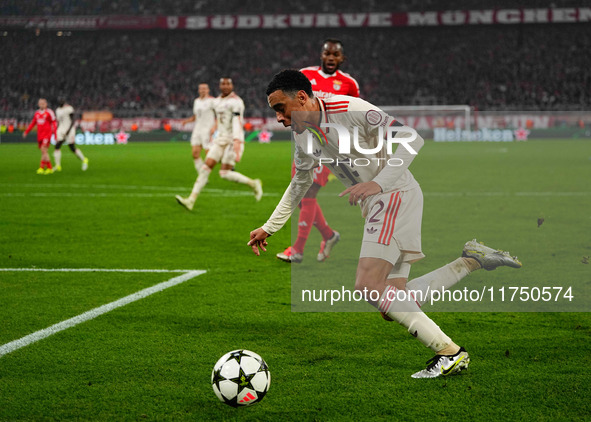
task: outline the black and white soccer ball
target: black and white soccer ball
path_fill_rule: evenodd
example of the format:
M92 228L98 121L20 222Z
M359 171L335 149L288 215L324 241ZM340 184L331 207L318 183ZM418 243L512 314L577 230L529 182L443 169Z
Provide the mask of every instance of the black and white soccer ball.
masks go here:
M218 399L228 405L235 407L248 406L257 403L262 400L268 391L270 385L271 377L267 364L258 354L248 350L234 350L226 354L220 358L213 368L211 381L213 389Z

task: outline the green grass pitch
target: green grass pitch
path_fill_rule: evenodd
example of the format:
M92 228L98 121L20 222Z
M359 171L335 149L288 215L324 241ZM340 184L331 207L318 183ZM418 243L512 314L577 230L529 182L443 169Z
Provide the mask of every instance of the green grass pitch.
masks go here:
M45 176L35 175L40 154L34 144L0 144L0 268L168 269L207 270L205 274L82 323L0 357L0 421L127 420L250 420L254 421L363 420L588 420L590 413L591 319L589 311L591 207L591 142L550 140L505 144L428 142L410 167L425 193L422 239L426 258L412 267L411 279L456 259L464 242L474 237L517 254L525 266L519 270L479 271L462 281L462 286L572 286L579 312L517 312L534 309L516 302L506 309L512 312L445 312L442 305L429 314L458 343L466 347L472 358L470 369L456 377L419 381L410 378L432 355L396 323L385 323L376 313L292 312L291 268L273 256L291 243L289 226L270 238L268 252L256 258L246 245L249 232L263 223L273 210L290 178L290 147L288 143L248 144L238 171L263 180L266 195L258 204L244 187L229 183L213 173L192 214L177 205L174 194L189 194L195 175L187 143L131 143L127 145L81 147L91 161L87 173L67 148L63 153L63 173ZM0 272L0 346L177 276L180 273L88 272L20 272ZM211 369L221 355L238 347L256 351L267 361L272 375L271 389L261 404L236 410L219 403L210 386ZM313 263L320 239L313 231L305 251L307 265L326 265L321 270L344 261L352 263L362 222L359 217L346 227L337 227L345 236L326 264ZM347 204L335 196L342 189L336 181L323 190L320 200L328 220L337 226ZM562 310L573 310L566 301Z

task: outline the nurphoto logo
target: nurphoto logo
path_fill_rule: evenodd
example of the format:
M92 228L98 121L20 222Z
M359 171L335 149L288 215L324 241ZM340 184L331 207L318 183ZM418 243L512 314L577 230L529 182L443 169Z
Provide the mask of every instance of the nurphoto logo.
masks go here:
M372 161L377 161L378 165L384 163L389 166L397 167L403 165L403 160L399 158L386 158L394 153L394 145L402 145L411 155L417 155L417 151L410 145L418 136L416 130L404 125L387 127L384 135L384 126L379 126L374 147L364 147L359 139L360 127L356 126L349 128L337 123L321 123L317 125L305 120L307 135L306 153L319 157L320 153L314 146L315 139L322 146L329 145L327 133L330 129L336 131L338 142L338 153L344 155L350 155L352 149L357 152L357 158L343 158L345 159L322 157L318 159L321 165L329 164L338 165L342 164L360 166L369 166ZM375 116L369 116L376 126L379 121ZM395 137L399 134L410 134L405 137ZM381 152L385 149L386 155ZM377 117L381 117L376 111Z

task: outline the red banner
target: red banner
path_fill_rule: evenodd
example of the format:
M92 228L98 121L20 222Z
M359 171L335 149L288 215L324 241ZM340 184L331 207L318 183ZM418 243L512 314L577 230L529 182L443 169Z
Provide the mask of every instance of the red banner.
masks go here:
M111 30L120 29L137 30L152 29L219 30L244 29L331 28L391 27L402 26L440 26L545 23L578 23L591 21L591 7L567 8L509 9L459 10L394 13L329 13L254 15L151 16L33 16L29 17L9 16L0 17L0 28L33 28L61 30Z

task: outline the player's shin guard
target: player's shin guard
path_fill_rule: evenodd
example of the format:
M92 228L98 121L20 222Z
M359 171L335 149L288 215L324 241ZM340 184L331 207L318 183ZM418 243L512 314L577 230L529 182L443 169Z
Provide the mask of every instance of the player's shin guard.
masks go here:
M203 165L195 182L191 193L189 198L195 200L205 185L207 184L211 170L207 165Z
M251 187L255 186L254 185L254 181L248 177L240 173L235 171L225 170L219 170L220 177L226 180L238 183L245 184Z
M317 201L314 197L315 206L315 210L314 225L320 232L324 240L328 240L332 237L334 233L330 226L329 226Z
M301 202L301 208L298 223L298 234L297 239L292 248L298 253L303 254L306 242L314 222L316 210L316 198L303 198Z
M452 340L422 311L412 295L408 290L398 290L393 286L387 286L382 295L378 304L378 309L403 326L424 345L437 353L452 343Z
M430 300L431 292L435 290L449 289L463 278L468 275L470 271L463 258L459 258L454 261L442 267L422 276L408 282L406 286L409 291L415 292L414 296L421 306Z
M57 149L57 144L53 154L56 168L57 167L61 167L61 150L59 149Z

